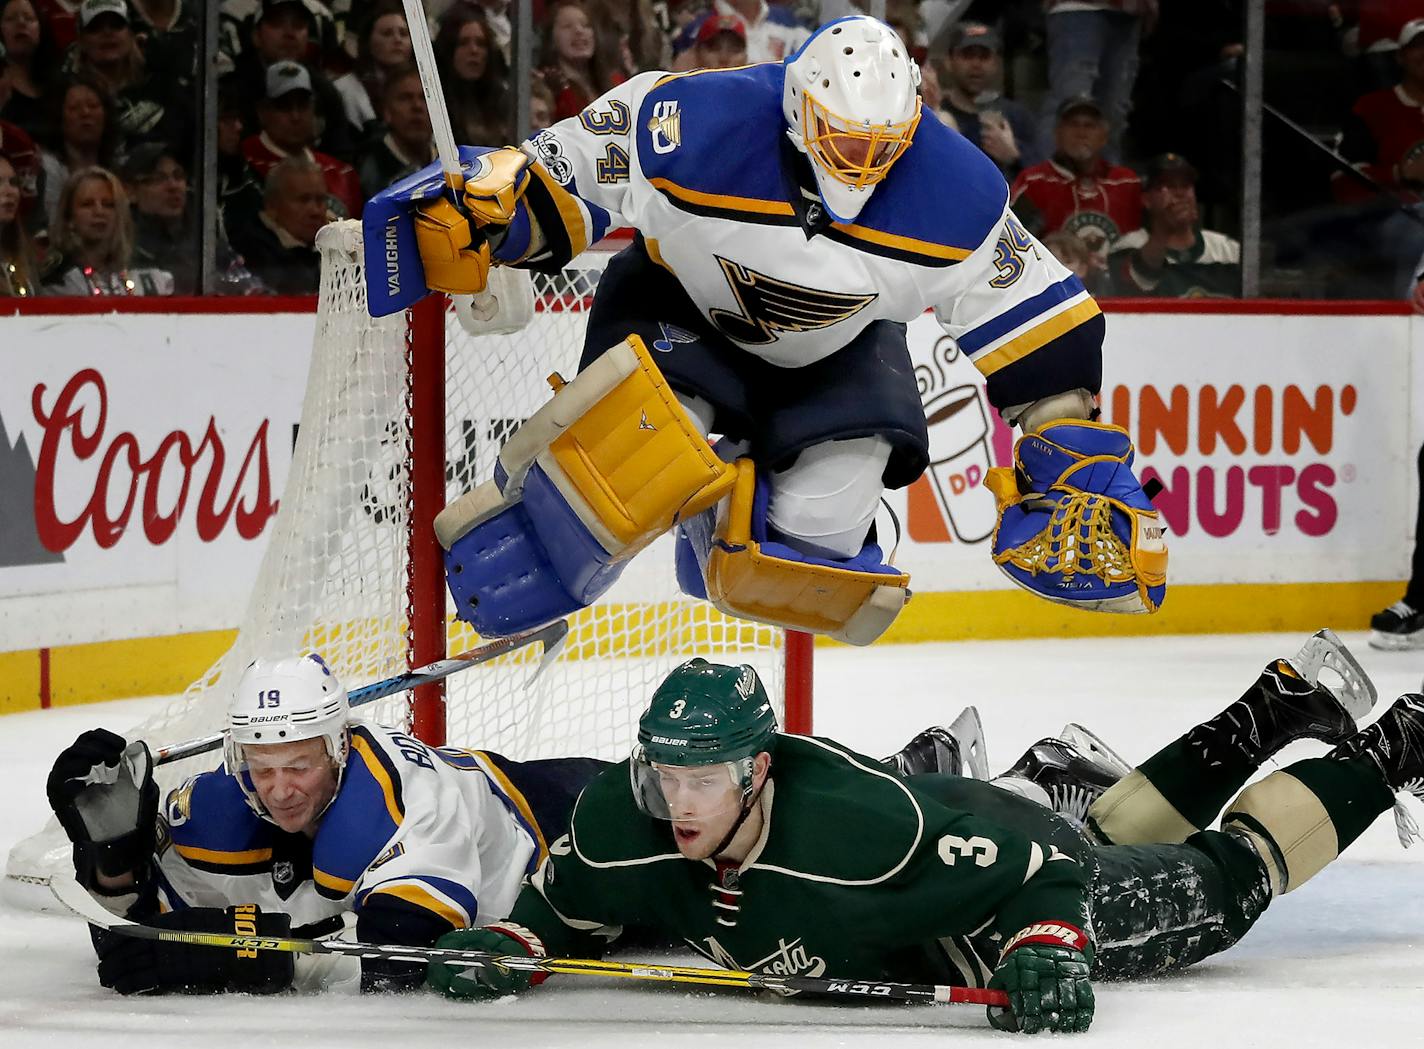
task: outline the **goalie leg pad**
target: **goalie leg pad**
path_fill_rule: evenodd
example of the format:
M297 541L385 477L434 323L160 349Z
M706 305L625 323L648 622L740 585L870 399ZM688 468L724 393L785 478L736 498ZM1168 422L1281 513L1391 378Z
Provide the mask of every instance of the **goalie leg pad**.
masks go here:
M758 484L752 461L744 458L736 463L736 483L730 497L718 508L715 531L709 528L708 515L685 523L679 537L700 555L707 598L720 610L737 617L825 635L853 645L869 645L888 628L909 599L908 576L883 563L881 549L868 543L855 558L835 562L806 555L766 538L767 484ZM685 549L679 556L680 580L687 574L688 561Z
M446 577L458 617L474 626L484 636L502 636L529 629L573 612L593 602L614 583L628 562L612 559L537 466L529 471L519 499L505 503L493 481L462 497L467 507L477 503L475 496L496 500L498 509L465 533L444 555Z
M623 563L678 521L712 506L731 486L736 472L718 458L636 337L628 338L584 370L511 437L500 454L495 480L454 501L436 518L436 534L447 551L447 576L461 616L477 626L495 615L503 633L548 621L550 609L574 602L555 616L588 604L611 585ZM501 610L496 614L479 610L492 599ZM513 626L523 600L531 605Z

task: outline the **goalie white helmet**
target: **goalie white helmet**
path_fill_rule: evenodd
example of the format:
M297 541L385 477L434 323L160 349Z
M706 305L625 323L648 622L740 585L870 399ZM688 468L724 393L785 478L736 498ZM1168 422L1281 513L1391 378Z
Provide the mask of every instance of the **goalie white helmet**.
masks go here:
M255 660L242 675L229 703L224 749L224 768L236 778L250 805L259 816L272 820L251 782L245 751L246 746L281 744L317 738L324 740L327 755L333 763L338 789L349 752L350 707L346 690L319 655L309 654L304 656Z
M921 74L898 35L887 25L871 17L858 15L835 20L821 27L785 63L783 110L792 142L811 159L821 199L829 214L838 221L853 221L869 199L875 186L910 145L922 111L917 90Z

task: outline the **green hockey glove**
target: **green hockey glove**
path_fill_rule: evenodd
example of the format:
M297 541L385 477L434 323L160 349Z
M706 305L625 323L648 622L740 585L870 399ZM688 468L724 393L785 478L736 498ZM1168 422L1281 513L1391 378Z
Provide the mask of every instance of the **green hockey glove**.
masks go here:
M429 966L425 983L448 997L460 1000L487 1000L523 991L545 980L546 974L513 970L495 965L473 966L436 962ZM434 945L441 949L484 951L500 955L542 957L545 953L542 941L527 928L510 923L479 928L459 930L445 934Z
M1045 1030L1065 1032L1087 1031L1093 1018L1095 1002L1089 975L1091 947L1082 931L1070 925L1055 922L1035 924L1011 939L988 986L1009 993L1010 1009L989 1007L988 1020L997 1029L1033 1033Z

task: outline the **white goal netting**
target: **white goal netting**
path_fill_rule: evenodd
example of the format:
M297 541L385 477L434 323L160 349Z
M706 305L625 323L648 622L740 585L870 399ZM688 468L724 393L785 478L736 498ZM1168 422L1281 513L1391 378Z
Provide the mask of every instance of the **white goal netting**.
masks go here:
M130 734L156 746L221 732L228 690L252 658L318 651L350 689L407 670L411 652L407 558L410 512L411 439L408 334L404 315L375 320L366 313L359 222L328 226L319 240L323 267L315 343L293 462L254 590L233 647L181 696ZM728 618L705 603L684 597L675 586L671 539L665 536L639 555L604 599L575 616L561 657L528 689L524 688L540 653L536 645L447 679L447 742L497 751L516 759L569 755L621 758L632 748L638 715L657 681L681 660L697 655L754 664L779 704L783 695L784 636L780 630ZM510 433L551 395L546 379L555 370L570 378L577 369L586 311L606 255L591 251L558 276L534 276L536 311L532 325L515 335L471 337L447 313L445 331L446 499L490 477L498 450ZM55 826L15 847L7 865L7 882L36 883L67 861L68 845ZM394 726L411 726L409 696L402 693L362 708L359 717ZM161 767L165 787L221 761L216 752ZM447 614L447 649L452 655L480 643L474 632Z

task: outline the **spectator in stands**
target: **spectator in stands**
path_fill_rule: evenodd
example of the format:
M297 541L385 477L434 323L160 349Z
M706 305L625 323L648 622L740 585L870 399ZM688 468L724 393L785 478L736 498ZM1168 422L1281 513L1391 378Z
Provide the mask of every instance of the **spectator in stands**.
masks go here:
M65 83L53 97L53 108L49 122L53 135L41 153L44 186L42 200L45 215L51 224L58 218L61 192L71 172L93 167L107 168L112 164L119 138L112 107L101 86L85 76L76 76Z
M476 0L490 30L493 47L500 52L506 66L510 66L513 27L509 15L510 0Z
M626 78L612 67L607 57L599 51L593 25L582 3L577 0L557 0L549 13L542 44L540 61L544 77L555 97L555 121L576 115L592 101Z
M747 27L747 44L748 62L755 63L782 60L796 50L810 35L810 31L798 23L788 7L778 4L769 4L764 0L713 0L712 9L714 14L733 15L741 18Z
M1133 87L1137 76L1140 39L1154 28L1158 12L1158 0L1045 0L1049 87L1041 136L1046 146L1056 139L1058 110L1065 100L1085 95L1094 99L1107 119L1109 131L1106 153L1113 160L1121 159L1121 139L1131 107Z
M995 162L1007 180L1013 180L1022 169L1038 160L1035 148L1036 122L1027 108L1000 94L1002 44L997 32L983 23L965 22L957 25L944 60L940 108L947 112L956 128Z
M1060 230L1043 238L1042 243L1056 259L1075 274L1087 286L1091 289L1100 283L1102 271L1095 256L1085 242L1070 232Z
M255 223L232 231L233 245L242 255L250 269L277 294L311 294L318 290L320 278L320 257L315 247L316 234L331 218L327 209L327 193L322 169L304 156L291 156L276 164L267 176L264 189L264 206Z
M355 170L343 161L314 149L316 138L316 116L311 77L306 67L294 61L280 61L269 66L266 73L266 92L258 110L261 132L246 139L242 145L244 156L258 176L264 179L279 161L293 155L302 156L318 165L324 173L331 198L329 205L332 213L341 218L359 218L364 200Z
M1153 158L1148 167L1143 198L1146 215L1145 227L1126 233L1114 243L1108 262L1111 293L1124 296L1201 297L1234 297L1240 294L1240 243L1220 232L1202 229L1196 193L1197 171L1185 158L1172 152Z
M1141 181L1131 169L1109 163L1102 154L1109 136L1107 120L1095 99L1084 97L1066 100L1059 108L1054 153L1050 159L1022 170L1013 183L1011 197L1017 216L1040 238L1063 229L1083 239L1094 255L1097 270L1104 270L1110 246L1122 235L1141 226Z
M555 104L553 94L542 78L536 73L531 76L530 93L530 125L529 134L531 135L550 126L553 122L553 116Z
M320 118L320 137L317 144L324 153L349 162L355 155L354 143L342 98L329 79L311 65L309 58L317 22L313 6L300 0L262 0L250 28L250 46L240 50L231 74L243 111L244 122L250 128L258 125L257 110L265 96L268 68L276 62L299 62L307 67L316 110ZM321 7L329 24L330 13Z
M120 173L131 200L134 229L134 266L161 269L172 274L176 294L187 295L199 294L200 231L197 226L187 174L179 155L164 144L145 144L127 154ZM225 228L220 218L216 229L214 291L219 294L253 294L268 290L247 269L228 243Z
M54 74L59 64L59 55L46 23L39 18L31 0L3 0L0 4L0 50L3 54L4 78L8 86L8 96L0 99L0 117L22 128L35 139L47 137L45 93L52 86Z
M441 21L433 46L445 98L457 142L464 144L491 145L504 144L512 140L508 69L502 53L493 46L491 32L482 9L467 3L458 3L449 10Z
M23 183L9 157L0 151L0 297L24 297L36 294L37 280L37 269L32 243L20 215Z
M714 14L703 20L697 32L692 52L692 61L688 68L729 68L747 64L747 27L740 17Z
M366 200L393 182L415 172L435 159L433 132L417 67L409 64L403 71L390 74L387 78L381 105L381 117L387 130L384 136L370 145L363 156L358 170L363 195Z
M0 118L0 156L4 156L14 170L20 189L19 213L31 228L44 229L46 222L38 206L43 176L40 151L28 133L18 126Z
M60 195L59 216L51 232L51 254L44 267L43 289L45 294L75 296L135 296L172 295L173 277L164 270L133 265L133 229L127 196L119 179L107 169L91 167L74 172L65 184Z
M184 61L191 67L198 57L197 21L194 2L182 0L128 0L133 15L135 31L145 38L146 50L162 49L165 56L165 65L174 67Z
M190 145L195 125L188 96L193 62L191 53L181 57L187 68L150 63L133 32L126 0L84 0L79 12L79 38L69 63L74 71L89 76L104 89L114 106L119 135L126 144L153 141L174 141Z
M374 126L377 121L377 108L390 75L409 65L413 59L412 46L401 0L381 0L372 9L360 32L354 69L332 82L343 99L346 116L358 140L363 142L379 132Z
M1424 17L1407 22L1400 32L1397 59L1403 76L1399 85L1367 93L1356 101L1344 125L1340 152L1354 167L1384 187L1402 192L1415 201L1424 185L1424 85ZM1330 176L1337 201L1348 202L1369 200L1376 194L1368 185L1338 170Z
M35 0L35 9L40 18L47 26L58 52L63 53L75 43L78 33L78 15L82 0Z
M241 148L245 137L239 100L233 94L230 81L223 81L219 87L217 113L217 195L220 218L228 229L234 229L255 221L262 206L262 181L247 161Z

